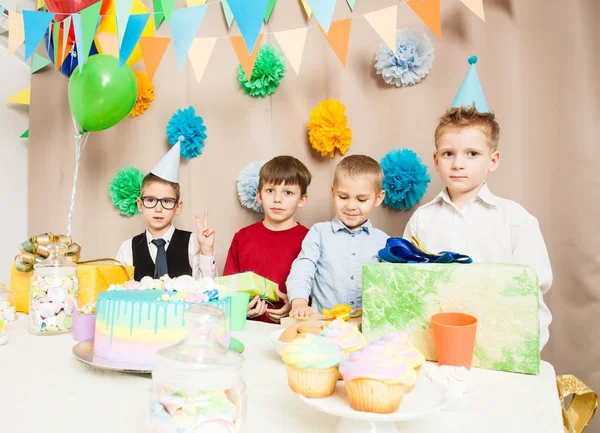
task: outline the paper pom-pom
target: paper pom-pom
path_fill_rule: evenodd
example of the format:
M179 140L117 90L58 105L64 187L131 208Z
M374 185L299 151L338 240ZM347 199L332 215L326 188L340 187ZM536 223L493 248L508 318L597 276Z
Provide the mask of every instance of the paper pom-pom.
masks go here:
M258 97L263 98L274 93L285 73L286 69L282 54L273 45L267 44L263 44L260 48L254 66L250 80L248 80L241 64L238 67L238 77L240 85L245 93L253 97Z
M138 90L137 95L136 102L132 110L129 114L130 117L135 117L140 115L144 113L155 98L154 91L154 87L148 78L147 74L142 71L136 71L134 72L137 84L137 88Z
M256 196L256 192L258 188L259 180L259 173L261 168L265 162L263 161L256 161L248 164L242 169L237 179L237 191L240 202L242 205L256 212L263 212L263 207L258 202Z
M377 74L382 75L383 80L388 84L395 85L399 87L413 85L421 81L430 72L434 58L434 49L431 41L425 33L414 29L398 29L396 35L396 51L394 52L385 44L381 44L375 58L376 62L375 67Z
M393 149L384 156L380 163L384 173L383 188L386 192L384 203L396 209L409 209L422 198L431 179L427 171L427 166L423 164L420 157L414 152L408 149Z
M137 201L141 193L141 187L144 175L139 169L132 167L127 167L117 171L110 183L109 188L109 193L113 205L119 209L120 214L124 215L129 217L138 214Z
M171 118L168 123L166 131L168 142L173 145L180 141L181 155L188 160L201 154L204 146L204 141L207 137L206 132L206 127L201 116L195 116L195 108L191 106L183 110L179 109Z
M333 158L336 147L343 154L347 151L351 143L352 137L352 133L351 129L347 127L348 120L344 112L346 107L338 101L333 99L329 99L318 104L318 107L312 109L310 115L310 119L308 123L309 140L313 148L324 156L328 155Z

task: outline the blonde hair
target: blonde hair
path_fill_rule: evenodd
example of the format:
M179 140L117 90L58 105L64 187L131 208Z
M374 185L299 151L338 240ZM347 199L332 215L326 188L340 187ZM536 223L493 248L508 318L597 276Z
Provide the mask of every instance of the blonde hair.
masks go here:
M311 182L312 176L310 172L304 164L296 158L289 156L278 156L265 163L261 168L259 174L259 182L258 189L260 192L265 183L276 185L297 185L300 187L302 196L307 193L307 189Z
M377 161L370 157L365 155L352 155L344 158L336 167L334 177L334 187L340 178L346 176L353 178L360 177L365 177L372 181L374 185L376 193L378 193L382 190L383 176L384 178L383 171Z
M493 153L498 149L500 134L500 127L493 112L485 113L478 112L474 104L469 108L463 107L450 109L445 112L440 119L435 132L435 145L437 150L439 141L445 132L452 129L474 128L479 128L488 139L488 145Z

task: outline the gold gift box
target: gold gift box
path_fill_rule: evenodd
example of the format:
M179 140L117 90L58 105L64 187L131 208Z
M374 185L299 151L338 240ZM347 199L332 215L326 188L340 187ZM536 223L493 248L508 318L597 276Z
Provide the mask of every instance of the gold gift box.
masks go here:
M78 305L84 305L96 302L98 294L107 290L111 284L122 284L132 279L134 274L134 267L121 265L107 264L80 264L77 268L77 272L79 283ZM28 313L29 306L30 281L33 276L34 272L22 272L18 271L15 264L11 266L10 289L16 296L16 310L19 312Z

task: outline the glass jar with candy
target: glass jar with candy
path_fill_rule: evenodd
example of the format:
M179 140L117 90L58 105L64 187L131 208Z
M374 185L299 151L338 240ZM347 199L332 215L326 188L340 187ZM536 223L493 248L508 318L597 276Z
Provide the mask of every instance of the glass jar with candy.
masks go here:
M14 321L16 318L16 295L12 292L6 288L5 284L0 284L0 318L2 318L6 321Z
M29 331L35 334L46 335L68 332L72 330L72 316L76 311L78 288L77 265L65 258L67 247L59 242L48 245L49 256L43 261L34 265L34 274L31 280L30 287L29 318Z
M225 329L226 317L223 311L210 305L201 304L189 308L184 315L188 330L186 337L174 345L158 350L152 375L153 382L148 433L176 432L181 433L197 433L217 431L225 433L243 432L246 407L246 387L242 375L242 357L223 345L223 333Z

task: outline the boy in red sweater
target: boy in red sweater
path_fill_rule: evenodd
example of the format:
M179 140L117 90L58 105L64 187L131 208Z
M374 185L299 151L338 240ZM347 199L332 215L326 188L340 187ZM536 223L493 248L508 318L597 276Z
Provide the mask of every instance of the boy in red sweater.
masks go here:
M305 205L307 198L307 189L311 181L311 174L303 163L291 156L278 156L265 163L260 170L257 199L264 209L264 220L240 229L234 236L228 254L223 274L228 275L247 271L251 271L278 284L280 293L287 294L285 283L293 262L301 251L302 242L309 229L295 221L296 210ZM288 315L292 307L285 298L272 305L256 296L249 303L247 317L266 322L279 323L280 319Z

